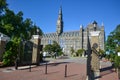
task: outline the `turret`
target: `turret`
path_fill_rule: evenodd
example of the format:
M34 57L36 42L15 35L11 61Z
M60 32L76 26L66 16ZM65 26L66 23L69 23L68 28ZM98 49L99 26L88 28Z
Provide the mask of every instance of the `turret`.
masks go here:
M104 30L104 24L102 22L101 29L102 30Z
M95 32L97 27L97 22L95 20L93 23L94 29Z
M80 45L81 43L80 48L83 49L83 25L80 25Z

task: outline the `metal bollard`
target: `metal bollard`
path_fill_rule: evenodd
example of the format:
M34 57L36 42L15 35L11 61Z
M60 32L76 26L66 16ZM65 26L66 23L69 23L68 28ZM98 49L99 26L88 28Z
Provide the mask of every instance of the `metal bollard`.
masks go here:
M47 61L46 63L45 70L45 74L47 74Z
M65 66L65 73L64 77L67 77L67 63Z
M31 72L31 64L30 62L29 68L29 72Z
M17 71L18 67L18 62L16 58L15 63L15 68Z

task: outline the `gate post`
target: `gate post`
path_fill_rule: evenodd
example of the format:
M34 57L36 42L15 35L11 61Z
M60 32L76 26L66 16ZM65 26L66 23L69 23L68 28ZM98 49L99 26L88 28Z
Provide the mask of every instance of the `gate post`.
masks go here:
M40 46L41 40L39 35L33 35L33 46L32 59L32 63L38 65L39 65L40 59Z

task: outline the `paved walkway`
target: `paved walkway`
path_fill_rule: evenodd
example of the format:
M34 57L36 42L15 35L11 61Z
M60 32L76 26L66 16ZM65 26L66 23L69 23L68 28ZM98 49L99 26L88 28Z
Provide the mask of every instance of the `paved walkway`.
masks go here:
M47 70L47 74L45 74L45 69L46 65L43 63L39 66L32 65L32 68L30 73L29 70L29 66L19 67L18 69L20 70L15 70L14 67L0 68L0 80L86 80L86 58L72 58L68 59L56 59L58 60L51 59L47 59L45 60L50 60L49 64L48 62ZM101 62L101 65L102 69L100 74L101 76L99 80L118 80L117 74L114 70L110 68L111 64L110 62ZM63 77L65 76L65 65L67 65L67 77Z
M111 65L112 67L111 62L108 61L106 62L101 61L101 70L100 74L101 76L100 80L119 80L118 77L117 72L115 71L116 70L111 67Z

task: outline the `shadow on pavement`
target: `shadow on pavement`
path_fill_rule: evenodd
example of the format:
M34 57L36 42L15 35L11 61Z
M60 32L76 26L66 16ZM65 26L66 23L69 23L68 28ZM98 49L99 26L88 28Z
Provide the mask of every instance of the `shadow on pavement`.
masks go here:
M113 66L108 66L110 67L107 67L100 69L101 75L101 77L112 73L116 71L114 69L113 71Z
M101 68L100 71L101 72L113 69L113 66L107 66L109 67Z
M71 75L67 75L67 77L71 77L79 75L77 74L73 74Z

